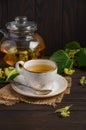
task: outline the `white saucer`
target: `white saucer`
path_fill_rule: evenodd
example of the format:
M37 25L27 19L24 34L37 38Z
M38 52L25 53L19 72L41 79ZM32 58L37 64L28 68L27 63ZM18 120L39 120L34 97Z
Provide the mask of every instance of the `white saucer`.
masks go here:
M46 95L39 95L35 94L35 92L31 89L27 87L25 87L22 85L18 85L16 86L15 84L11 83L11 85L13 89L14 90L18 93L22 95L36 98L42 98L51 97L59 94L63 92L67 87L67 82L65 78L58 74L57 75L55 81L51 84L44 87L44 89L47 88L47 89L51 89L53 91ZM15 81L19 81L20 83L20 80L23 84L24 83L26 82L23 76L21 75L17 76L15 79Z

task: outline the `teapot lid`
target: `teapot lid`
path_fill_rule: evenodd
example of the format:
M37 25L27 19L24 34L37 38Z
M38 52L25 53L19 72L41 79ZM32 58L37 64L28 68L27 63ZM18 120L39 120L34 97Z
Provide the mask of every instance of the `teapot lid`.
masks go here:
M22 31L26 32L30 31L34 30L33 31L37 30L37 24L33 21L28 21L26 16L21 16L23 17L19 16L15 18L15 21L10 22L6 24L7 29L11 31L19 32Z

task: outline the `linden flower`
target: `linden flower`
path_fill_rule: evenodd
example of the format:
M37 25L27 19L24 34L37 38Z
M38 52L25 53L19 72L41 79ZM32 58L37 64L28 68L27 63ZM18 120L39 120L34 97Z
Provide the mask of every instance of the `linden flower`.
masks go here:
M72 75L75 71L76 70L72 69L65 68L64 71L64 73L68 75Z
M83 87L86 83L86 77L84 76L83 75L80 79L80 83Z
M56 113L60 113L61 117L69 117L70 115L70 113L69 108L73 105L68 105L70 106L66 106L60 109L58 109L54 112Z

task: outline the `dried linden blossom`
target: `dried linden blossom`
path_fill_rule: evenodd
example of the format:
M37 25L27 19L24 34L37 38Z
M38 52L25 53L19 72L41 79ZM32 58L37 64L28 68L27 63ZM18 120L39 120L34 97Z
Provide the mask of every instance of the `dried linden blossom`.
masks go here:
M84 76L83 75L80 79L80 83L83 87L86 83L86 77Z
M60 113L60 116L63 117L69 117L70 115L70 113L69 108L73 105L68 105L70 106L66 106L62 108L56 110L55 113Z
M74 69L64 68L64 73L68 75L74 75L72 74L76 71Z
M19 76L19 74L15 68L13 67L5 67L7 68L2 68L4 69L0 68L0 83L5 83L9 81L9 80L15 78L18 74Z

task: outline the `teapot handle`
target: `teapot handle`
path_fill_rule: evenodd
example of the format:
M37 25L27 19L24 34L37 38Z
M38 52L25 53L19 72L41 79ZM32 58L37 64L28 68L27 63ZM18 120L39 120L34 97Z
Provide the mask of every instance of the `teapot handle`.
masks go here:
M18 61L15 65L16 70L20 73L21 73L22 68L23 70L24 61ZM22 67L20 67L21 64Z
M0 29L0 33L4 35L4 37L8 37L8 34L4 29Z

